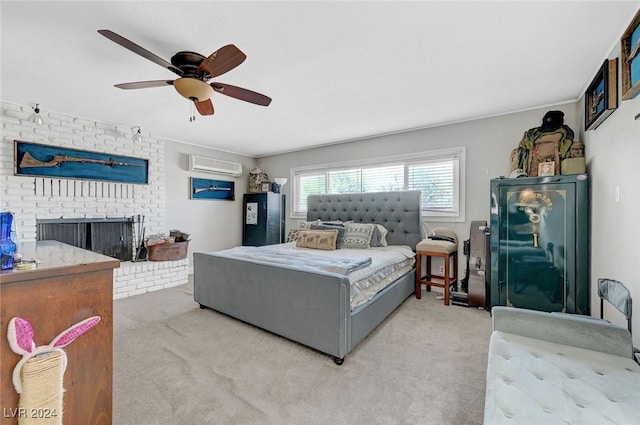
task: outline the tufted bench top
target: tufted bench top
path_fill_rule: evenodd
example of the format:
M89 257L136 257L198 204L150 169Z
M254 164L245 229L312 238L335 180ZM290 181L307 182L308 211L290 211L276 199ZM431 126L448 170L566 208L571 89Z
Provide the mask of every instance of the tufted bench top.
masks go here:
M487 375L484 424L640 424L640 367L628 356L622 356L588 348L583 348L495 329L491 337ZM589 320L594 330L602 323L601 332L606 334L611 325L595 320ZM543 312L554 319L548 323L542 323L542 327L564 318ZM538 332L541 324L534 313L533 321L538 323ZM588 329L579 324L575 332Z

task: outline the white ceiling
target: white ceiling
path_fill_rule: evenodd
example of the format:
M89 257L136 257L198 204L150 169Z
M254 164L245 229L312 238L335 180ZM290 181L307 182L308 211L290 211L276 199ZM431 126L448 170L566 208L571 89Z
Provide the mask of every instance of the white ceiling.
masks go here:
M122 126L142 126L143 133L257 157L271 154L552 105L578 99L639 7L640 1L442 2L285 1L179 2L127 1L43 2L1 0L1 100L32 106L37 102L43 111L57 112ZM214 80L240 86L268 95L274 100L269 107L256 106L214 92L215 115L189 122L190 104L171 87L130 90L113 88L115 83L176 78L174 74L97 34L98 29L112 30L167 60L179 50L191 50L206 55L231 42L248 55L245 63Z

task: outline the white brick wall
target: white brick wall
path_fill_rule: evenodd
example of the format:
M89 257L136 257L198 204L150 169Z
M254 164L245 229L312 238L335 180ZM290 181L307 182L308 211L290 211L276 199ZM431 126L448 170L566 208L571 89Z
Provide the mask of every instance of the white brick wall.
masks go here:
M1 127L0 150L0 210L14 212L18 242L36 240L36 218L83 218L128 217L140 214L145 216L146 234L167 233L165 222L165 176L164 141L150 134L143 134L143 142L137 143L131 142L132 131L130 126L113 125L41 110L44 124L40 125L27 121L33 108L2 101L0 116ZM110 153L149 159L148 185L83 180L14 176L14 140L99 152ZM188 276L188 260L182 260L181 264L166 265L172 262L122 263L121 268L114 272L114 297L118 298L185 283ZM127 274L124 270L137 270L143 268L148 274L144 283L140 282L136 271L135 284L124 284L118 280L131 275L131 271ZM174 269L176 276L167 276L167 267Z
M184 284L188 282L188 273L189 259L182 259L184 260L157 262L145 262L139 263L125 262L121 263L121 267L114 270L114 299L121 298Z

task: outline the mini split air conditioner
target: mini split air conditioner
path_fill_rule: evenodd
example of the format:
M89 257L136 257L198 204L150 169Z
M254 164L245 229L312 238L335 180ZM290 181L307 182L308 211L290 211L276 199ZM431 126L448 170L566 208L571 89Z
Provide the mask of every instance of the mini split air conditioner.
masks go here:
M242 164L238 163L202 157L194 155L189 155L189 169L192 171L197 171L239 177L242 175Z

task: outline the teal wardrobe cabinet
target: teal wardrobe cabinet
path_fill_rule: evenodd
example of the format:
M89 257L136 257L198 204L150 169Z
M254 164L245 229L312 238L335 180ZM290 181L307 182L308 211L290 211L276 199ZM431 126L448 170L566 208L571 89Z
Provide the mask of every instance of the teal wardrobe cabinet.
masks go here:
M563 312L589 315L589 180L586 174L573 175L515 178L511 179L501 178L491 180L490 241L490 305L511 306L551 312Z
M245 194L243 197L243 245L256 246L260 246L283 243L285 239L284 233L285 229L285 217L286 195L272 192Z

